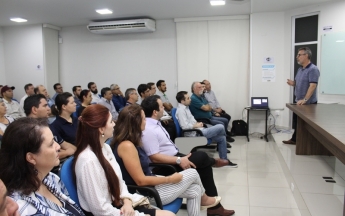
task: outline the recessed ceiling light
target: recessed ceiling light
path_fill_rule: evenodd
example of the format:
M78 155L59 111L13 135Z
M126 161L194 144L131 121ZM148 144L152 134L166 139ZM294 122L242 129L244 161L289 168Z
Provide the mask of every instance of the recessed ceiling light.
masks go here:
M112 14L113 12L113 11L106 8L104 9L100 9L96 10L96 12L103 15L108 14Z
M9 20L16 22L27 22L27 20L22 18L12 18Z
M338 40L335 42L344 42L344 40Z
M225 0L210 0L210 4L213 6L225 5Z

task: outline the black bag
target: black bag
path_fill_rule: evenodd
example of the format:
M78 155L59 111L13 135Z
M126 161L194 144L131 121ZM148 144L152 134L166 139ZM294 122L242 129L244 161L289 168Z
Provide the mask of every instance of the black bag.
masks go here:
M232 123L231 134L235 136L247 136L248 132L248 127L246 122L242 120L234 120Z

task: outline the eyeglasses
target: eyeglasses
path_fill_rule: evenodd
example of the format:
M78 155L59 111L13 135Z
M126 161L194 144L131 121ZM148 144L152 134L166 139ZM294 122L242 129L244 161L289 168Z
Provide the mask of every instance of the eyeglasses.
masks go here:
M300 57L302 55L306 55L306 53L302 54L297 54L296 58L297 57Z

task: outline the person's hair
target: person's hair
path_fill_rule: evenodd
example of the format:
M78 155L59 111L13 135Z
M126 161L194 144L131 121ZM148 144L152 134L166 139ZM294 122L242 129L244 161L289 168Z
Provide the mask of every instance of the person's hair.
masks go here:
M113 198L113 204L118 207L120 203L120 188L119 179L116 174L113 168L110 164L105 158L102 152L102 148L99 137L101 136L99 129L106 126L108 119L110 114L108 108L105 107L99 104L95 104L89 106L85 108L81 115L81 119L78 124L77 134L76 139L76 143L77 149L74 155L73 166L73 175L76 180L75 167L79 154L83 151L89 146L94 153L98 159L104 171L108 184L108 188L109 192Z
M0 152L0 177L6 186L9 192L19 191L26 195L38 190L41 184L41 182L37 175L37 171L34 166L26 160L26 154L30 152L36 154L40 152L40 148L43 141L42 130L43 127L48 127L48 122L46 118L41 119L39 118L35 118L23 117L25 118L20 118L13 122L7 127L3 137Z
M81 88L81 86L79 85L77 86L73 86L72 91L73 92L74 92L78 89L76 88Z
M153 112L154 110L159 111L159 108L158 99L160 99L160 96L156 95L153 95L146 98L142 101L141 106L144 112L146 117L152 117Z
M147 82L147 85L151 91L151 87L155 85L153 82L149 82L148 84Z
M128 88L125 92L125 99L128 100L130 96L130 94L131 94L135 91L137 90L134 88Z
M201 80L200 84L204 85L206 84L202 81Z
M308 55L308 59L310 60L312 56L312 54L311 50L307 47L302 47L297 50L299 51L303 50L305 53L306 54Z
M86 98L90 91L89 89L85 89L81 91L79 97L78 97L81 102L81 104L84 100L84 95Z
M60 84L61 87L61 84L59 83L55 83L53 86L53 87L55 91Z
M25 85L24 87L25 93L29 88L31 86L33 86L33 84L29 83Z
M3 87L3 85L0 85L0 87Z
M122 109L118 117L117 123L116 123L114 131L114 137L112 141L111 146L114 150L115 145L119 144L123 141L127 140L131 142L136 146L141 146L141 138L142 132L141 127L142 121L141 112L142 108L138 105L134 104L136 105L127 106Z
M89 82L87 86L89 90L91 87L91 86L95 84L94 82Z
M111 90L113 90L117 87L115 86L118 86L118 84L111 84L110 87Z
M185 100L185 95L189 92L185 91L182 91L178 92L176 96L176 101L177 99L178 103L181 103L182 100Z
M196 81L192 83L191 88L191 92L194 93L194 89L195 85L196 84L201 82Z
M162 85L160 84L166 81L162 80L158 80L156 84L157 87L160 87Z
M25 99L23 108L26 115L27 116L29 116L30 115L32 111L32 107L34 107L39 108L40 100L42 99L46 100L46 97L44 95L40 94L38 94L30 96Z
M101 96L104 97L104 95L105 95L107 91L111 91L111 89L109 87L105 87L101 89Z
M63 92L63 93L57 95L55 99L55 104L51 106L51 112L56 116L61 114L62 112L62 107L63 105L67 105L69 101L68 102L68 98L73 97L71 93L67 92Z
M146 93L144 92L148 89L150 89L147 84L140 84L137 89L139 95L141 96L141 93Z

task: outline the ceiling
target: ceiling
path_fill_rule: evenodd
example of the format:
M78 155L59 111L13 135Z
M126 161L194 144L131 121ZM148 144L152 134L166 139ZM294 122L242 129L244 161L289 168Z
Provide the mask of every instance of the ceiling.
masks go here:
M310 5L340 0L242 0L226 0L226 6L211 6L208 0L0 0L0 26L9 26L39 24L46 23L61 27L80 25L86 25L91 21L111 20L112 19L142 17L149 17L158 20L165 19L197 17L218 16L241 15L262 12L266 12L283 11ZM107 8L113 10L113 14L109 15L100 15L95 12L95 9L102 9ZM29 20L25 23L16 23L9 20L14 17L19 17Z

